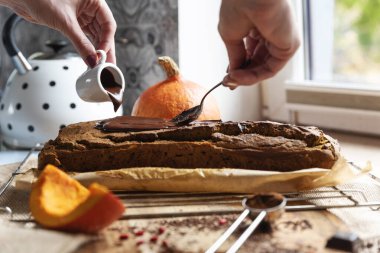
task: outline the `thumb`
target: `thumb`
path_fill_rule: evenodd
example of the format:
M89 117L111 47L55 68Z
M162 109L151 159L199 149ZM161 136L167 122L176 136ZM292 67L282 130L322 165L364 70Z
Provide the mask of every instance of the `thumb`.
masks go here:
M223 84L223 86L227 87L231 90L233 90L237 88L238 86L237 82L232 78L231 78L229 74L225 76L222 82Z
M96 65L97 61L97 57L96 50L94 46L85 34L79 25L76 21L71 23L73 24L62 32L69 38L80 55L85 62L88 66L93 67Z

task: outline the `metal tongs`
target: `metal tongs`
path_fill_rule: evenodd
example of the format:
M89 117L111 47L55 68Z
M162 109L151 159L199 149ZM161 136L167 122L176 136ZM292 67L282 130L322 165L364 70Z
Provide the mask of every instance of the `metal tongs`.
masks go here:
M280 217L283 212L285 211L285 207L287 202L286 198L282 195L277 193L268 193L264 194L256 194L251 197L243 199L242 203L244 210L236 220L217 240L205 253L214 253L227 239L239 226L247 216L254 217L252 223L247 227L243 233L228 250L227 253L233 253L238 251L238 250L255 230L262 221L267 217L268 222L272 221Z

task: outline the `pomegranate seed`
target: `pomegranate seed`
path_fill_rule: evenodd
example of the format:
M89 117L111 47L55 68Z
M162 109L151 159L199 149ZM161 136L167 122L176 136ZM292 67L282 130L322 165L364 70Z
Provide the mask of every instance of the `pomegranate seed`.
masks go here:
M138 246L144 243L144 240L138 240L136 243L137 247Z
M160 235L164 233L165 232L165 228L163 227L159 227L158 231L158 235L159 233Z
M227 220L224 218L220 218L219 221L219 225L223 225L227 223Z
M138 230L140 231L136 231L135 234L137 236L141 236L145 233L144 232L143 230Z
M129 235L127 234L120 234L119 239L121 240L125 240L129 238Z
M155 243L158 239L158 237L156 236L152 236L150 239L151 242Z

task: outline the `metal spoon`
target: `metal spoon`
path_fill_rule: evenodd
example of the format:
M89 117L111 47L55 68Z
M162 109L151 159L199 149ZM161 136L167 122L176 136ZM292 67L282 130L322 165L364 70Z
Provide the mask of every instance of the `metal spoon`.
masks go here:
M268 221L272 221L280 217L285 210L287 199L283 195L276 193L266 193L262 194L257 194L252 196L248 198L244 198L242 203L244 210L241 214L236 220L214 243L205 253L215 253L220 246L228 239L239 226L248 215L258 214L253 219L252 223L246 229L243 233L228 250L226 253L234 253L238 251L238 250L266 217ZM255 205L262 205L263 203L265 207L259 207Z
M220 82L208 91L203 97L199 105L196 106L186 110L182 112L170 120L172 122L179 126L184 125L186 125L194 121L199 117L202 112L203 108L203 105L204 101L208 94L219 86L223 84L223 82Z

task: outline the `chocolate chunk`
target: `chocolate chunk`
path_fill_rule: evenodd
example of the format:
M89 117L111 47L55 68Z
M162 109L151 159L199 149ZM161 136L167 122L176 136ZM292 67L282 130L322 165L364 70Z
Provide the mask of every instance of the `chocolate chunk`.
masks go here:
M328 248L346 251L349 252L354 252L354 249L357 247L356 244L359 240L358 236L356 234L349 232L338 232L330 238L328 240L326 246Z

